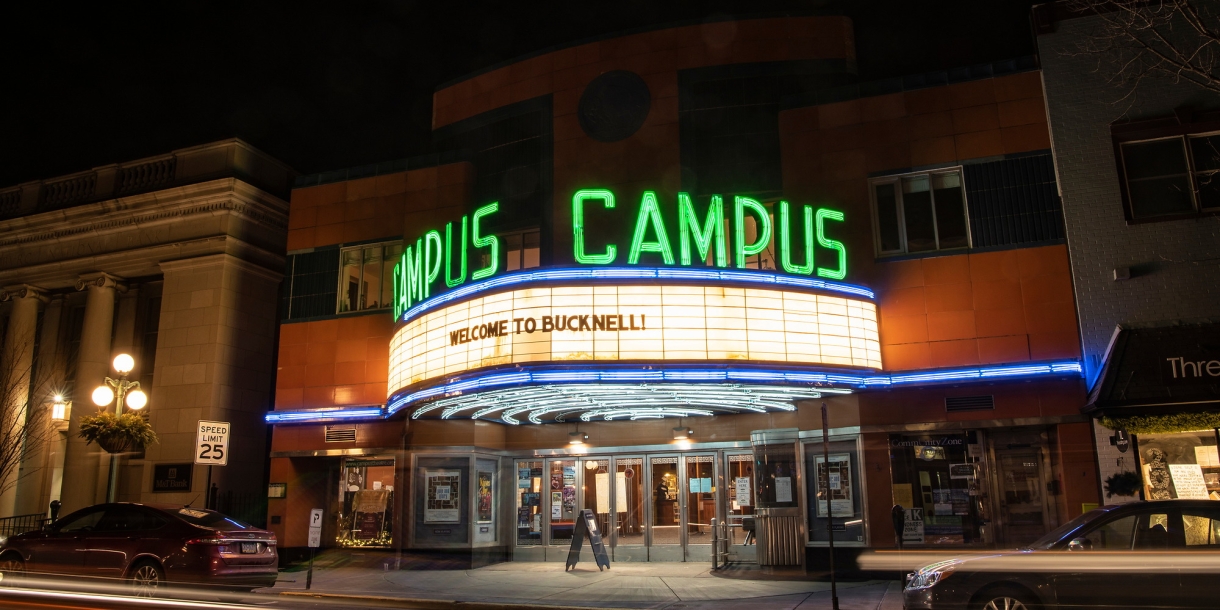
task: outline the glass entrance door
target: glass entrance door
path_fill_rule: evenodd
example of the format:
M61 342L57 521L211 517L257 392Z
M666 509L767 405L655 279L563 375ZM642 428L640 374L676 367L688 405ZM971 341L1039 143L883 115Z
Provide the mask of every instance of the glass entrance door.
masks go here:
M551 459L546 462L547 483L545 485L547 495L546 510L547 544L554 546L570 546L578 510L577 459Z
M683 529L684 534L685 556L686 561L711 561L712 522L717 518L717 480L714 453L704 455L683 455L684 473L683 495L685 495Z
M648 560L646 538L647 520L646 516L647 496L644 481L644 458L637 456L613 457L615 491L614 495L615 513L613 534L610 538L614 561L644 561Z
M610 466L610 459L605 457L599 458L581 458L578 469L582 478L580 485L581 496L580 505L583 509L592 510L596 517L598 529L602 533L603 543L608 547L612 544L611 527L613 514L611 510L612 496Z
M1005 547L1017 547L1035 541L1050 529L1048 521L1041 451L1036 447L1005 449L997 447L995 451L998 465L996 480L1000 490L1001 540Z
M754 537L755 486L753 468L753 452L742 453L727 453L725 457L726 475L724 482L728 500L725 516L729 524L730 559L741 561L755 561L757 547Z
M680 459L679 455L665 455L648 457L650 490L648 521L649 561L683 561L685 557L682 545L683 539L681 528L683 518L681 509L682 505Z

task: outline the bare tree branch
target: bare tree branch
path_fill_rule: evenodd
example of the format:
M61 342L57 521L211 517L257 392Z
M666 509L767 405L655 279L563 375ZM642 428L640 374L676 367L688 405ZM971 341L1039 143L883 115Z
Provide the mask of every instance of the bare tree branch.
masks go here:
M1163 78L1175 83L1188 82L1208 91L1220 93L1220 23L1213 12L1199 0L1068 0L1063 4L1072 12L1096 16L1097 27L1078 42L1075 49L1064 51L1070 56L1092 56L1098 58L1097 71L1106 75L1108 81L1126 90L1120 101L1133 100L1139 85L1149 78Z

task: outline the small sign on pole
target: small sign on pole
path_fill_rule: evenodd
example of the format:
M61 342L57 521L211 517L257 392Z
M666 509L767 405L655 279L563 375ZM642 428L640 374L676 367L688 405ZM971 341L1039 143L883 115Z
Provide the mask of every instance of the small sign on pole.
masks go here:
M223 466L227 465L230 430L230 422L201 421L197 425L197 442L195 454L195 463L212 466Z
M309 563L305 589L310 590L312 582L313 562L315 551L320 545L323 516L323 508L315 508L311 510L308 528L308 538L307 545L310 549Z

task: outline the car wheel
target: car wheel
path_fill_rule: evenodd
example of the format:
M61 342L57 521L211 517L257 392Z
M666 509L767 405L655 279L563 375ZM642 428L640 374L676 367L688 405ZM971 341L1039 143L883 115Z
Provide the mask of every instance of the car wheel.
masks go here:
M1026 592L1007 588L993 590L980 595L978 603L974 607L980 610L1034 610L1039 607Z
M131 584L133 596L143 598L152 598L165 591L166 585L163 570L155 564L150 562L144 562L136 566L130 573L129 580Z
M14 553L10 553L0 558L0 579L5 580L18 580L24 575L25 569L24 562L19 556Z

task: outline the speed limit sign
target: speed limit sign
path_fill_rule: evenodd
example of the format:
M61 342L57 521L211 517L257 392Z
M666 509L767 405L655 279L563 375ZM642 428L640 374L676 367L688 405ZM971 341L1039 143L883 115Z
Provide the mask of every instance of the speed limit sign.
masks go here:
M227 465L230 430L230 422L199 421L197 428L197 440L194 464L217 465L223 466Z

